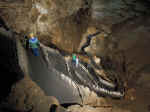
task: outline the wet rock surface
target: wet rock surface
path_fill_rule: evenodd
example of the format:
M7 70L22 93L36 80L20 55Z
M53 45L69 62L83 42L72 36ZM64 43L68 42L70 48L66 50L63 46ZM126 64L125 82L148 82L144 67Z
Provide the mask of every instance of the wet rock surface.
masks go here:
M125 98L129 100L114 101L110 100L108 101L112 103L114 110L112 111L121 111L130 112L147 110L149 103L147 100L150 96L146 93L149 93L149 53L146 51L149 51L149 0L122 0L114 1L116 0L109 1L99 0L87 1L85 2L81 0L73 1L62 1L54 0L46 1L48 0L41 1L33 0L17 1L19 0L9 1L5 0L0 2L0 19L2 19L7 27L15 32L26 35L30 32L34 32L38 37L43 44L48 45L52 43L59 48L69 52L73 52L75 51L79 52L82 46L86 41L86 37L90 34L100 31L102 32L91 40L90 45L84 50L90 54L98 56L101 60L102 70L96 70L97 73L104 74L103 76L108 79L113 81L117 81L121 87L125 87L126 91ZM60 69L65 66L63 64L58 70L66 74L67 69ZM53 60L53 67L60 65L54 62L57 60ZM89 60L85 55L83 59L89 62ZM90 101L95 103L95 99ZM91 107L89 110L95 111ZM63 59L60 63L64 63ZM92 96L96 97L95 95ZM1 27L1 21L0 24Z
M15 109L21 111L27 111L36 112L40 112L44 111L45 112L49 112L51 105L54 104L59 105L59 104L56 98L54 97L50 97L46 96L38 86L33 82L32 81L29 77L25 77L25 78L17 83L17 84L12 87L12 91L8 98L8 103L10 107L9 108Z

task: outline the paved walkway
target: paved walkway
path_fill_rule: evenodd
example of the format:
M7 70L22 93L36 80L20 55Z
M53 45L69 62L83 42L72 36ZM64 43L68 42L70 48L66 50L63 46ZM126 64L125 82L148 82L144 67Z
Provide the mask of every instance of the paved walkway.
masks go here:
M53 56L55 57L51 59L53 60L53 63L51 60L51 63L52 65L48 67L42 56L41 52L39 57L34 56L30 51L28 54L30 65L30 71L31 77L44 91L47 95L51 96L55 96L60 102L61 103L80 103L80 96L79 98L78 93L76 89L71 86L66 82L61 79L59 69L64 70L64 63L60 62L58 58L54 56L54 54L53 53L49 53L49 54L52 58ZM53 67L57 66L57 70ZM58 62L62 63L60 64L56 63ZM76 91L76 92L73 93L73 91ZM57 62L54 63L54 60L55 61Z

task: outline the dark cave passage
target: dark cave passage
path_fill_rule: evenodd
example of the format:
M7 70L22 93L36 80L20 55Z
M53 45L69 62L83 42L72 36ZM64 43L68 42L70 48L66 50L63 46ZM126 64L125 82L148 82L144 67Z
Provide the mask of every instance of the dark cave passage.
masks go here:
M0 100L2 100L8 96L10 92L12 85L23 78L24 76L23 72L21 70L19 65L18 64L18 57L16 53L17 48L16 47L15 39L10 39L10 37L6 37L5 35L0 34L0 76L1 74L0 82L0 86L1 90L0 95Z

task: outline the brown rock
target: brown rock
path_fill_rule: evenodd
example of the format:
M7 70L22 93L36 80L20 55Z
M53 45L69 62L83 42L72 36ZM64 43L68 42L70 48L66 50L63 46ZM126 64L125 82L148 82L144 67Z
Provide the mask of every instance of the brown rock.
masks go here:
M30 78L26 76L24 79L16 83L17 84L13 86L11 93L7 99L8 99L8 104L10 109L11 108L22 111L29 111L29 110L33 112L49 112L51 105L55 105L54 104L59 106L59 102L58 101L55 97L51 96L51 98L49 95L49 97L45 95L43 91L31 80L30 79Z

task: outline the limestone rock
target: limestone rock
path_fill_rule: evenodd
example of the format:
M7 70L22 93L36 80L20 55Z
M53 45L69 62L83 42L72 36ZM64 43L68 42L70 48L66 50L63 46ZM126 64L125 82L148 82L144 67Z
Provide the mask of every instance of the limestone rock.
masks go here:
M9 109L10 108L16 110L23 111L40 112L49 112L51 105L52 105L56 104L55 105L59 106L59 104L58 100L54 97L46 96L42 90L27 76L24 76L26 77L22 80L16 83L17 84L12 87L12 90L8 98L6 99L8 99L7 104Z
M96 20L94 21L100 23L100 24L99 28L100 27L106 31L107 33L110 32L111 32L111 27L128 19L128 18L132 18L132 17L141 15L143 13L148 13L148 8L144 5L144 1L142 2L141 2L137 0L116 0L118 1L112 0L108 1L102 0L94 0L91 6L92 13L91 16L92 14L92 19Z
M0 16L5 22L7 26L17 33L22 33L26 35L27 35L31 32L34 32L35 34L44 44L49 45L50 43L51 42L61 48L67 50L66 46L70 46L72 52L72 49L77 46L76 45L72 46L72 41L79 43L80 39L80 33L82 29L77 27L79 27L78 23L76 22L80 22L79 17L83 15L81 14L85 12L84 11L80 13L80 8L82 8L83 4L84 4L82 0L75 0L77 1L72 0L68 1L64 0L63 1L55 0L32 0L34 1L29 0L25 0L20 2L16 1L13 2L5 1L0 4L1 11ZM69 29L74 29L72 30Z
M69 108L68 110L72 112L111 112L111 108L94 108L89 106L85 106L81 107L79 105L75 105L70 107Z
M30 0L18 1L16 0L12 2L10 1L5 1L1 2L0 7L0 16L5 22L8 27L12 29L16 32L25 34L26 35L31 32L34 32L36 36L40 39L43 44L50 45L51 42L58 47L69 52L77 51L80 47L80 43L85 34L91 26L99 29L109 34L112 32L112 28L117 24L121 23L133 17L139 16L143 14L148 12L148 7L145 6L145 2L140 2L137 0L126 1L119 0L115 1L115 0L108 1L100 0L84 0L86 1L80 0L68 0L70 1L62 0L63 1L57 0ZM94 46L94 40L92 41L93 45L91 49L95 50L98 46ZM102 40L101 45L103 46L104 42ZM96 40L97 42L101 40ZM100 50L100 51L104 48L101 48Z

